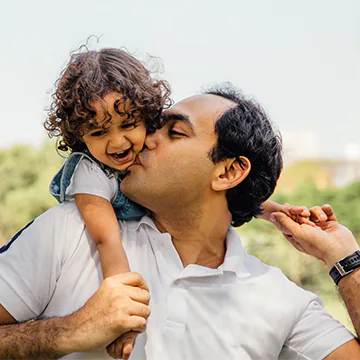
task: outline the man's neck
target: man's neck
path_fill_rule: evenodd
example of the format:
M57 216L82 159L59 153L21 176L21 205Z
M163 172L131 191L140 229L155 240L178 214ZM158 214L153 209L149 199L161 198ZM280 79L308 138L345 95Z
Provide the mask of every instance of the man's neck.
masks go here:
M222 264L224 260L226 249L225 239L231 220L231 215L229 211L224 211L220 213L216 211L217 207L208 205L203 207L203 210L197 209L182 209L177 208L176 211L164 211L153 214L153 218L156 225L161 232L168 232L172 237L172 241L185 267L189 264L196 264L211 268L216 268Z

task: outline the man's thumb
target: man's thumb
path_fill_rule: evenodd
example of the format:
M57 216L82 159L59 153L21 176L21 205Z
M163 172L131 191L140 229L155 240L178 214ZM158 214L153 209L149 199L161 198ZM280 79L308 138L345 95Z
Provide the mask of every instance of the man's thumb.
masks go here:
M272 221L279 230L288 234L292 234L293 235L296 231L300 225L295 222L289 217L285 214L281 212L275 212L271 214L271 219Z

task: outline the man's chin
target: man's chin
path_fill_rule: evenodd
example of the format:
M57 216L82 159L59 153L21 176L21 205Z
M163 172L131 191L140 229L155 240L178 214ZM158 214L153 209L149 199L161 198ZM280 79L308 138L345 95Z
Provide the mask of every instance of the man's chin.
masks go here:
M121 180L120 185L120 189L122 193L126 196L131 199L131 196L133 192L137 188L136 184L137 186L138 181L136 181L137 176L136 178L135 173L137 172L133 170L135 170L135 166L130 166L132 167L129 167L124 175Z
M130 172L127 168L127 170L124 170L122 173L121 171L120 177L121 181L130 174Z

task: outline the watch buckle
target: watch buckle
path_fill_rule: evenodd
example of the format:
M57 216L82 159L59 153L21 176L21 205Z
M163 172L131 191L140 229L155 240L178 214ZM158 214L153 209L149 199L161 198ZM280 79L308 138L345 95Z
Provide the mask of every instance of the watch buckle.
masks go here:
M348 271L345 271L345 270L342 265L338 262L334 265L335 267L338 271L342 277L352 272L353 271L352 269Z

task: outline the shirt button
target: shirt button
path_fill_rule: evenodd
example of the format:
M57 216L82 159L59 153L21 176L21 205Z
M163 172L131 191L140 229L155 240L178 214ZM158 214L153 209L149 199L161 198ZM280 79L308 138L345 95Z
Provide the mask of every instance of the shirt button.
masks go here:
M180 280L175 280L174 283L174 285L179 285L180 284Z

